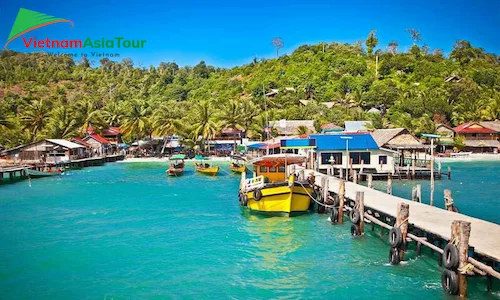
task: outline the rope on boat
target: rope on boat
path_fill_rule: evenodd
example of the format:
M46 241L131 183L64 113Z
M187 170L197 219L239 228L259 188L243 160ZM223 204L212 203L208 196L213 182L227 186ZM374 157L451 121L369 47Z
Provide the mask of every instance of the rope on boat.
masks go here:
M297 183L299 183L311 199L319 205L323 206L327 208L335 208L335 206L331 205L329 205L322 203L318 201L313 197L312 196L307 190L303 184L301 182L297 181Z

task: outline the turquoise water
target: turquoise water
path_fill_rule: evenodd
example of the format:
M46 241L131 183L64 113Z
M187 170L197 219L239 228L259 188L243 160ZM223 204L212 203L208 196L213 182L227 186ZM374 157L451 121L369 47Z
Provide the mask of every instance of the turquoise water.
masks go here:
M173 178L164 175L167 164L151 163L116 163L70 172L58 178L48 178L22 182L0 186L0 299L57 299L80 298L94 299L165 298L173 299L228 298L287 298L390 299L396 296L400 299L447 299L440 285L440 270L434 257L426 249L423 256L416 258L412 248L408 253L409 261L399 266L387 265L389 247L386 234L382 239L378 228L359 238L351 238L349 221L341 226L331 226L324 215L310 214L292 218L255 216L240 208L236 196L240 177L223 172L217 177L206 177L189 170L183 177ZM499 208L492 184L478 184L486 200L470 199L470 203L458 198L459 179L463 175L475 178L466 171L461 175L460 169L470 167L456 165L451 184L457 184L455 198L463 211L483 201ZM500 299L497 281L494 294L486 293L485 279L471 278L469 282L471 299ZM490 212L484 205L473 212L498 221L498 212ZM461 188L463 194L473 193ZM405 190L403 185L394 188Z

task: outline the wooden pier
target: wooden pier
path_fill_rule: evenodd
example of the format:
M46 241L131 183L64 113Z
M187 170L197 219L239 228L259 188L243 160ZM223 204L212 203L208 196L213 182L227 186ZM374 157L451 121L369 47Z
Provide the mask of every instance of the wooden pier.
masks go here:
M24 164L20 165L0 167L0 185L6 181L5 179L8 179L8 182L12 182L28 178L25 169L43 170L47 166L44 164ZM96 157L86 158L75 160L70 161L57 164L57 166L66 168L71 169L78 169L86 167L101 166L108 162L114 162L119 161L124 159L124 155L110 155L103 157Z
M457 222L464 223L464 228L469 228L465 238L461 239L467 242L461 246L464 250L460 257L465 260L460 262L460 266L470 263L469 270L471 274L486 276L488 280L488 290L491 290L491 281L493 277L500 279L500 274L497 270L500 260L500 225L441 208L391 195L353 182L347 182L339 178L306 169L299 172L299 176L307 177L314 173L314 182L318 189L323 191L327 188L330 198L336 198L345 199L345 207L341 203L337 209L340 213L338 224L343 217L341 212L355 210L363 217L356 219L351 228L351 233L356 230L360 231L358 235L363 233L363 222L376 224L388 229L396 227L400 229L406 245L407 240L417 242L417 255L419 255L422 244L441 254L444 250L439 247L444 244L456 242L459 235L453 226L458 227ZM465 274L458 270L457 281L461 281L460 296L465 285L465 295L466 289ZM445 269L443 273L449 275L452 270ZM451 197L450 192L446 191L444 197ZM414 199L418 199L420 196L416 190L415 195ZM403 255L398 252L397 256L402 259ZM402 246L401 251L405 250L407 246ZM371 187L371 179L368 183ZM401 215L406 214L406 218ZM394 248L391 248L391 254Z

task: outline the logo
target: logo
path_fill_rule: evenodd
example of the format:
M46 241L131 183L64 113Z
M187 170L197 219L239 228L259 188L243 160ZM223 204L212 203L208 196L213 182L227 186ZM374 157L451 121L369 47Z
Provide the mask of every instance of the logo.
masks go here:
M7 41L5 45L4 44L4 49L7 49L7 45L13 40L25 34L38 28L57 23L70 23L73 29L74 25L72 21L66 19L58 18L45 14L23 8L20 8L17 16Z
M64 49L89 48L93 49L96 48L100 49L113 48L144 48L147 40L129 40L122 37L115 37L112 39L107 39L102 37L95 39L88 37L84 40L80 39L56 39L31 37L28 39L22 37L23 43L26 49L55 49L60 48ZM17 38L31 31L51 24L60 23L70 23L72 28L74 27L73 21L67 19L57 18L53 16L22 8L20 8L17 16L6 43L3 48L7 50L8 44ZM118 53L103 53L91 52L92 56L101 57L103 56L110 57L120 56ZM47 54L60 55L60 53L49 53ZM83 52L81 56L87 56Z

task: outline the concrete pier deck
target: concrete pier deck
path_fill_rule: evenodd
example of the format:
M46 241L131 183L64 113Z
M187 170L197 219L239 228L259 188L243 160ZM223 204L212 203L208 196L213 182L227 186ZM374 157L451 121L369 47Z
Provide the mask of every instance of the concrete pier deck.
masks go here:
M447 240L450 240L451 234L451 225L453 221L458 220L466 221L471 223L471 230L469 246L474 248L474 252L500 263L500 225L462 214L453 212L437 207L413 201L392 195L350 182L345 182L345 197L351 199L355 199L357 190L364 192L364 202L366 209L370 208L390 216L396 217L396 212L397 204L403 202L410 205L409 223L420 229L433 234ZM329 175L329 192L338 193L340 179ZM316 185L321 185L321 176L328 176L312 170L305 170L306 177L311 173L315 174L315 179Z

